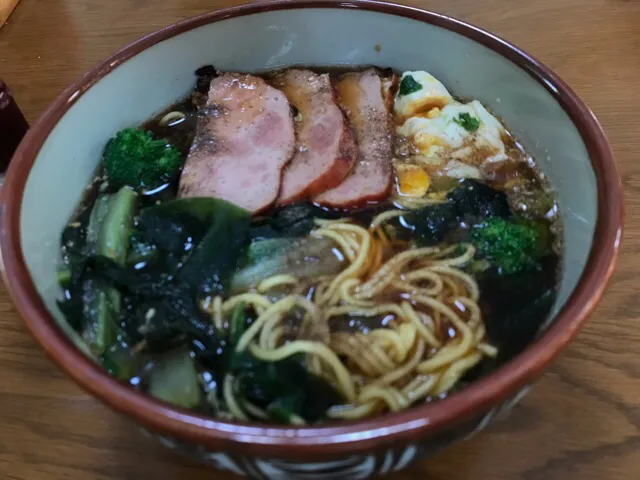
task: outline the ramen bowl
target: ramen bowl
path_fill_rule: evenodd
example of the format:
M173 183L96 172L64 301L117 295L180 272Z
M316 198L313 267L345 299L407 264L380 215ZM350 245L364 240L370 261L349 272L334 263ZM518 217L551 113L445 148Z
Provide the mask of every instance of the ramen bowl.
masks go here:
M355 1L345 2L314 1L261 3L209 13L171 26L140 39L107 59L64 91L42 115L23 140L10 165L2 195L0 242L8 290L31 333L57 364L90 393L141 426L144 431L172 449L221 469L257 478L363 478L400 470L415 460L437 452L453 442L468 438L508 412L528 391L532 383L577 334L601 297L615 264L622 230L622 194L620 180L607 139L595 117L573 91L550 69L506 41L469 24L431 12L383 2ZM427 70L458 94L479 100L504 120L527 151L534 156L556 193L563 225L564 255L557 299L535 342L501 368L445 399L365 420L306 427L276 426L228 422L206 417L157 401L116 381L85 355L57 307L56 267L60 234L100 161L102 148L113 132L141 122L188 93L193 84L193 71L206 63L227 71L259 71L298 64L334 67L373 65L401 70Z

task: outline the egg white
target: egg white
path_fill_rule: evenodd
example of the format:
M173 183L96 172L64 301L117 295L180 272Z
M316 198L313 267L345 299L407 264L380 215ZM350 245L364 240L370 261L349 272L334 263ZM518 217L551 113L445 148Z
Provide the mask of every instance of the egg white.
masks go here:
M464 104L454 100L440 110L431 111L428 115L412 116L405 121L397 130L398 134L411 138L421 153L422 160L431 164L444 164L453 160L478 166L484 163L502 161L508 158L505 152L505 146L502 139L506 132L501 123L478 101L474 101ZM466 114L480 122L476 131L469 131L460 124L460 114Z
M430 74L424 71L410 71L404 72L400 80L400 85L407 76L411 76L422 88L415 92L405 95L396 94L394 105L394 113L397 117L406 118L421 112L427 112L435 108L441 108L454 101L454 99L443 84Z

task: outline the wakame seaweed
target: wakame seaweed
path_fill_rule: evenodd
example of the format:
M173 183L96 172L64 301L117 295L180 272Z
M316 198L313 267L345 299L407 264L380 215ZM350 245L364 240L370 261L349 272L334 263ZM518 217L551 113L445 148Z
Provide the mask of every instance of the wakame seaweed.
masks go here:
M510 359L528 345L535 337L550 311L556 298L557 286L558 257L550 254L542 260L539 269L514 275L500 275L490 271L479 276L478 284L482 293L480 301L488 337L498 348L500 362Z
M448 193L444 203L429 205L409 212L403 215L397 227L399 231L410 229L410 235L419 246L434 246L450 238L454 241L459 241L460 229L462 225L469 226L493 218L508 218L512 215L506 195L502 192L475 180L467 179L460 181L457 186Z
M196 242L186 246L189 252L189 258L185 260L176 276L178 282L190 288L194 293L219 295L227 290L239 259L246 247L249 230L250 218L249 212L226 201L212 198L190 198L170 201L143 211L140 215L141 221L150 216L179 218L186 216L201 223L200 233L204 233L199 240L191 237Z
M253 241L263 240L284 237L300 237L306 235L316 228L315 219L335 219L340 217L341 213L338 211L320 207L309 202L300 202L284 206L276 211L271 216L264 218L259 218L253 221L250 230L250 236Z

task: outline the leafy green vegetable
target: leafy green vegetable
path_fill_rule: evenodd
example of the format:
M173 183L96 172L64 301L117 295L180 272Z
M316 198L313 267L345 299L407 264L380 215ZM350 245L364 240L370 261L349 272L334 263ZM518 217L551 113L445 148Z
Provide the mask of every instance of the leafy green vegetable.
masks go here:
M236 380L237 388L236 396L240 402L249 402L265 410L273 421L281 423L290 423L293 415L312 422L322 418L331 406L341 403L342 399L338 392L327 382L309 372L303 364L305 355L297 355L275 362L265 362L256 358L248 351L236 352L235 348L239 339L251 323L245 305L241 303L234 308L229 321L230 327L228 332L219 332L214 344L204 346L202 337L197 338L193 343L196 361L210 372L219 388L223 388L225 375L231 374ZM222 392L218 392L218 397L223 398Z
M158 257L158 250L154 245L136 235L132 235L130 249L126 262L128 266L134 266L154 262Z
M480 256L487 259L502 273L509 275L538 268L540 260L550 252L547 238L543 237L544 231L540 226L529 223L519 223L499 218L491 218L478 225L474 226L471 232L471 239Z
M71 318L82 319L78 326L82 331L82 337L96 355L102 355L116 340L122 299L119 291L100 278L87 271L85 258L82 264L76 264L67 283L67 289L71 294L68 298L68 303L62 307L64 311L72 311ZM120 266L124 265L127 256L133 219L137 205L137 194L126 186L113 195L104 195L98 198L91 213L86 238L86 251L108 259Z
M283 253L296 244L296 239L291 237L281 237L255 241L251 243L247 251L246 260L248 265L252 265L267 260Z
M198 374L190 354L186 349L181 348L159 359L151 370L148 380L148 393L158 399L186 408L193 408L199 406L202 401L202 390L198 381Z
M402 96L411 94L421 90L423 88L421 84L414 79L411 75L406 75L402 80L399 86L398 96Z
M250 246L247 257L250 263L236 273L233 277L231 285L232 291L243 291L255 286L263 280L274 275L283 274L290 274L300 279L338 273L344 266L340 258L334 254L334 243L324 238L306 237L302 238L284 238L267 240L255 242Z
M456 118L453 119L454 122L462 127L466 130L470 132L474 132L478 130L480 126L480 121L478 118L471 116L468 112L464 112L459 114Z
M129 346L121 344L120 342L115 342L111 348L102 355L100 359L102 364L109 372L112 376L121 381L127 381L134 377L141 367L141 365L144 361L140 354L132 350Z
M299 395L293 395L281 397L268 404L266 411L270 419L278 423L291 424L296 411L301 411L303 404L303 398Z
M232 345L236 345L244 332L246 328L246 323L247 319L245 313L245 306L244 302L239 302L235 307L232 313L230 324L230 341Z
M506 185L506 193L514 211L526 218L543 218L553 213L555 205L555 201L552 194L539 185L530 185L534 182L526 182L511 182Z
M221 294L227 291L230 285L231 278L236 269L238 261L246 247L247 237L250 218L250 214L246 211L227 202L219 204L207 234L195 248L189 259L180 271L178 278L180 282L189 285L198 285L201 292L216 294Z
M241 367L236 369L234 374L239 383L239 394L248 401L266 410L273 421L289 423L292 413L310 422L316 421L323 417L328 409L332 406L341 403L342 399L336 390L324 380L310 373L302 364L301 359L296 356L287 358L277 362L263 362L251 357L247 357Z
M92 211L90 207L86 207L81 210L76 220L65 227L61 236L62 256L62 269L71 271L73 275L77 275L81 271L84 260L88 254L87 237L87 228Z
M108 212L111 196L107 194L108 195L102 195L97 198L93 206L88 224L86 237L87 247L87 251L96 256L98 245L100 242L99 238L102 232L102 227Z
M79 213L76 220L68 224L63 231L61 238L61 248L62 260L58 268L57 275L57 279L60 286L65 290L64 301L59 301L58 305L63 312L70 309L72 302L81 303L81 292L77 291L76 287L78 282L78 278L83 271L85 258L88 256L87 233L87 228L92 211L90 207L85 207ZM67 320L76 331L80 330L82 322L82 318L76 318L72 315L67 315ZM75 310L80 311L77 307Z
M103 164L110 184L117 187L126 186L141 190L156 188L169 181L174 177L183 164L183 159L180 151L163 140L156 140L150 132L140 129L129 128L119 132L107 143L103 156Z
M115 194L106 198L108 203L105 215L100 224L97 238L96 253L111 259L120 265L124 265L126 260L129 247L132 227L137 204L137 194L131 189L127 187L123 187Z
M491 262L484 258L482 259L477 259L470 261L468 265L465 266L465 270L469 273L473 275L481 275L490 270L493 266Z
M337 212L333 212L310 203L296 203L284 207L277 212L273 217L272 223L275 228L287 236L302 236L308 234L312 229L316 228L315 219L320 218L325 219L336 218L340 216Z
M93 353L99 355L105 352L115 342L117 337L118 319L121 302L121 298L118 292L109 286L101 282L93 280L90 280L84 283L84 296L83 312L84 326L82 332L82 337Z
M64 288L70 286L72 279L72 273L71 269L67 268L60 268L56 273L56 279L58 284Z

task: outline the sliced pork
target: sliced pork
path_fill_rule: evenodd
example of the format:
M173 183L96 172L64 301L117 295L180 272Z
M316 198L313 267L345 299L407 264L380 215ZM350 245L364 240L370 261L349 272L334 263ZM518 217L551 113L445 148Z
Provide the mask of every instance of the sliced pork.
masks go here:
M289 102L298 111L294 121L297 143L293 157L283 174L282 183L278 204L285 204L297 200L314 196L337 186L344 180L354 167L357 155L357 148L351 132L343 113L335 102L333 89L328 74L316 74L308 70L292 69L279 74L273 79L272 84L284 92Z
M381 78L373 68L364 72L346 74L338 81L336 88L341 106L346 112L353 128L358 146L358 159L352 173L337 187L314 197L314 201L323 205L341 208L359 207L370 201L382 200L389 195L392 183L393 127L391 116L386 107Z
M179 197L214 197L224 199L255 213L265 210L275 202L280 190L282 171L293 155L295 142L293 122L289 103L282 92L268 85L263 79L251 75L227 73L213 79L205 106L200 109L195 138L181 175L179 190Z

